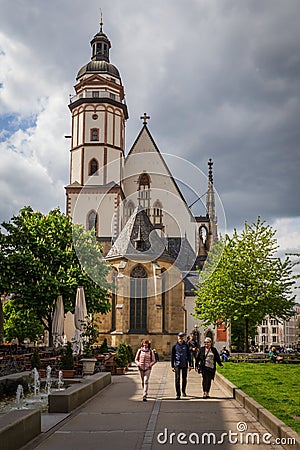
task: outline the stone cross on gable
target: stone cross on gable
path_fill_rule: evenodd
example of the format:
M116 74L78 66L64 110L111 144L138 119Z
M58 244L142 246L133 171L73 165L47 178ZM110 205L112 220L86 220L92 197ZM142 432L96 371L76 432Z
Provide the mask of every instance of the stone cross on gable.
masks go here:
M150 115L149 117L145 112L144 115L139 118L142 120L143 120L143 124L145 125L147 124L147 120L150 119Z

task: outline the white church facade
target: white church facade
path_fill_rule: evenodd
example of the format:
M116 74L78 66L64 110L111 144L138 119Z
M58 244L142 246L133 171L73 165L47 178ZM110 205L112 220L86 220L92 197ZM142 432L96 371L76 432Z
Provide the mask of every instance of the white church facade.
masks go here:
M110 61L111 42L103 31L101 22L99 31L91 41L92 53L91 60L79 70L76 80L75 95L71 97L69 106L72 116L72 130L70 154L70 180L66 190L66 211L75 223L81 223L88 229L94 229L96 237L103 247L104 256L112 268L110 280L115 287L111 295L111 312L101 317L101 341L105 336L109 344L114 346L123 341L132 344L136 349L142 338L149 338L162 355L168 355L179 331L191 332L198 324L192 315L195 299L193 290L197 281L197 267L202 267L213 242L217 239L217 224L213 180L213 162L209 159L205 210L203 215L197 216L193 215L150 132L148 124L150 118L145 112L142 118L142 128L128 153L125 148L125 124L128 118L128 113L122 81L118 70ZM221 327L198 328L201 342L206 334L212 336L217 347L229 343L228 332Z

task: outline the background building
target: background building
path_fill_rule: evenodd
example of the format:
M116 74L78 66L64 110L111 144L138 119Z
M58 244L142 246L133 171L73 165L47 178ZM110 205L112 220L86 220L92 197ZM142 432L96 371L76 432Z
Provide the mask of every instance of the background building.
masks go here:
M293 350L300 349L300 305L296 304L294 308L295 314L287 321L285 321L267 316L257 330L257 335L255 339L256 345L260 351L264 351L270 349L271 346L284 346L284 348L295 349Z

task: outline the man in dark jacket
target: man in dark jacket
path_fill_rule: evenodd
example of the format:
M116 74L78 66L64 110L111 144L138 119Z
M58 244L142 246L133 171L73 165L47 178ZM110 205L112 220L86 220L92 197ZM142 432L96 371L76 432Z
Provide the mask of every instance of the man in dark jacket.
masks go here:
M180 378L182 375L182 393L183 397L186 397L187 373L188 369L191 370L192 366L191 356L188 344L184 340L185 334L182 332L178 333L177 343L173 345L172 349L171 360L172 371L175 372L175 379L176 399L179 400L181 396L180 382Z

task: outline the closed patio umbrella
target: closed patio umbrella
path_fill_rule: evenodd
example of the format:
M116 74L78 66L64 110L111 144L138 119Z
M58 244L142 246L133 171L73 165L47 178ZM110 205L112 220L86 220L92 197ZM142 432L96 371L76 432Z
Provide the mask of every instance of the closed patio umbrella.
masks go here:
M56 347L60 346L58 345L63 345L64 341L64 309L63 300L61 295L59 295L57 299L56 305L53 316L52 321L52 330L53 342Z
M76 297L74 317L75 333L74 337L75 349L76 354L81 353L83 346L83 340L82 336L83 326L86 321L87 315L88 315L87 310L84 291L83 287L77 287Z

